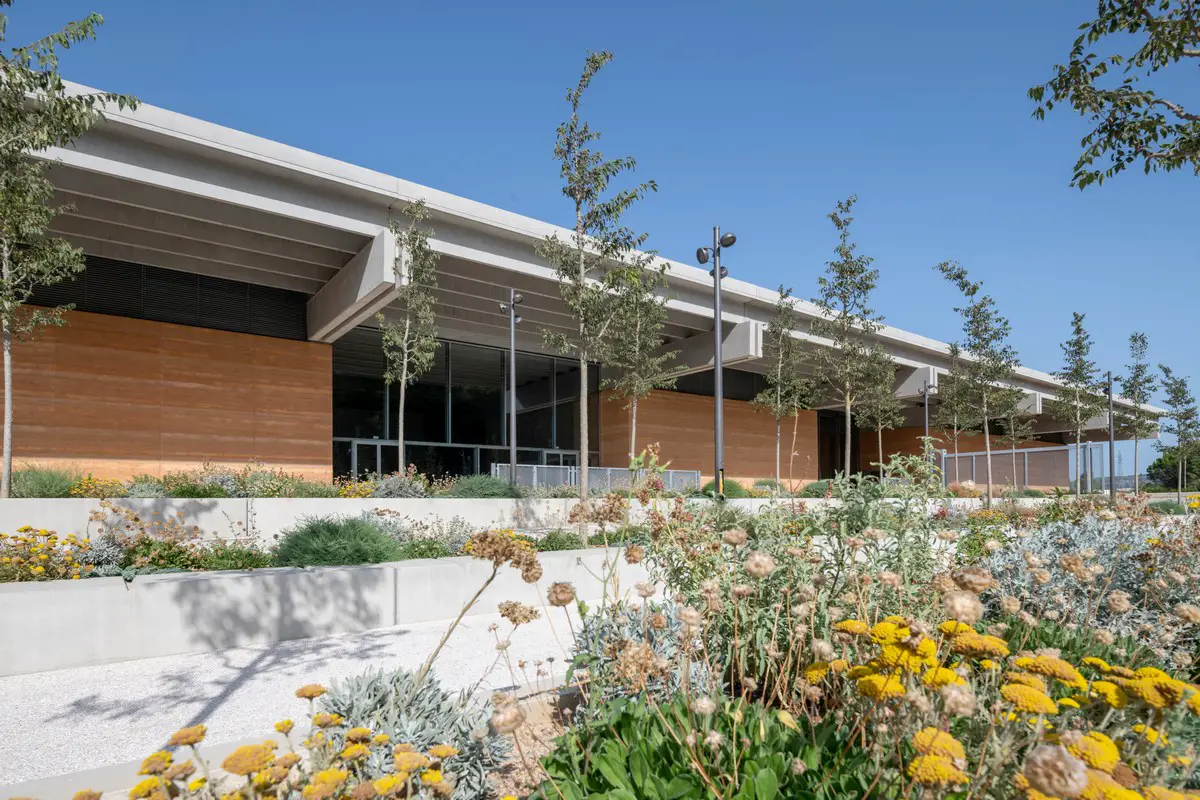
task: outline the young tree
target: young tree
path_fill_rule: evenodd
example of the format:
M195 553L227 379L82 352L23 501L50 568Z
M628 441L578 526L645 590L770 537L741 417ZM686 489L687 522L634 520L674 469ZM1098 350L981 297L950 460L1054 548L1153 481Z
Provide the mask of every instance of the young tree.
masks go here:
M1176 376L1169 367L1160 363L1159 367L1162 374L1162 387L1166 395L1165 404L1168 411L1167 421L1161 425L1162 432L1176 437L1177 493L1177 502L1182 505L1182 497L1188 452L1195 444L1200 434L1200 416L1186 377ZM1168 448L1159 441L1159 450L1165 453Z
M622 225L621 217L635 202L657 188L652 180L608 196L609 184L621 174L634 169L637 163L630 157L607 159L590 145L601 137L579 116L583 96L597 72L613 58L611 52L596 53L588 52L578 84L565 95L571 110L569 118L558 127L554 155L559 162L564 194L574 206L573 234L566 242L554 234L539 243L537 252L554 267L564 303L576 320L576 328L570 335L546 330L543 336L550 347L578 358L580 375L579 424L581 500L588 499L589 430L588 425L588 363L604 357L619 310L612 297L632 272L640 272L642 268L634 254L647 238Z
M819 277L819 294L813 301L823 313L811 322L811 334L831 341L832 347L817 347L814 353L814 366L818 382L826 386L842 406L845 417L844 468L847 475L851 464L852 414L862 395L871 385L879 348L869 337L881 327L882 318L868 306L870 295L878 283L879 271L871 268L872 258L856 253L856 245L851 240L852 210L857 198L852 196L839 204L829 216L839 234L836 260L828 262L825 275Z
M891 430L904 423L903 404L895 394L896 366L880 351L870 370L870 379L862 393L855 420L860 429L873 431L877 438L878 472L882 481L885 475L885 465L882 434L884 430Z
M978 418L976 413L977 407L972 401L969 381L965 372L966 362L962 357L961 348L956 344L951 342L949 353L949 370L938 378L937 401L933 416L934 425L949 437L954 455L954 483L961 483L959 464L960 439L962 435L976 430Z
M0 334L3 350L4 403L3 448L0 458L0 499L10 495L13 439L13 343L33 336L41 327L62 325L69 306L33 309L27 305L35 289L74 277L84 269L84 252L47 233L52 221L69 208L52 205L54 190L46 175L47 163L33 155L55 147L64 147L96 124L108 103L122 109L136 107L134 98L108 93L71 94L58 72L57 51L93 38L103 18L94 14L27 45L5 49L7 17L0 13ZM0 7L11 6L11 0L0 0Z
M1081 495L1083 482L1082 441L1087 422L1106 410L1106 397L1100 393L1098 371L1095 363L1089 359L1092 341L1084 326L1085 314L1073 312L1071 337L1061 345L1064 356L1064 364L1062 369L1053 373L1063 384L1063 395L1053 407L1053 415L1061 421L1070 425L1076 448L1076 497Z
M393 219L388 225L397 239L398 253L394 265L398 295L395 304L399 309L389 317L382 313L377 314L385 360L384 381L398 386L398 412L396 421L399 467L404 470L406 389L433 366L438 346L435 310L438 256L429 246L429 232L420 227L430 214L423 200L406 206L403 212L408 224Z
M1155 377L1146 358L1148 349L1148 341L1145 333L1135 332L1129 338L1131 363L1126 365L1127 376L1117 378L1122 394L1132 407L1122 412L1120 419L1122 433L1134 440L1133 463L1133 488L1135 495L1139 489L1139 460L1138 447L1140 440L1152 436L1157 429L1157 417L1150 412L1146 408L1156 387Z
M1098 17L1084 24L1069 53L1067 64L1054 66L1054 75L1047 83L1032 87L1027 94L1037 105L1033 115L1039 119L1058 105L1067 105L1095 125L1081 141L1082 151L1074 168L1071 184L1081 189L1109 178L1134 163L1141 163L1145 172L1189 167L1200 174L1200 114L1186 111L1181 102L1169 100L1141 83L1167 67L1185 60L1200 64L1200 7L1192 0L1104 0L1098 3ZM1130 53L1096 51L1106 41L1131 45ZM1110 67L1116 76L1106 81Z
M996 415L1002 432L998 440L999 445L1009 445L1010 451L1013 488L1018 490L1019 486L1017 464L1017 450L1021 444L1034 440L1034 419L1022 410L1022 406L1026 393L1018 389L1007 389L998 394Z
M791 289L780 285L777 303L764 331L763 363L768 367L764 375L766 386L752 401L753 405L771 414L775 421L775 479L777 484L781 484L781 421L788 416L797 417L799 411L811 407L812 385L801 373L805 363L804 353L799 340L793 335L797 329L798 322Z
M619 331L620 346L610 348L605 364L614 369L615 377L605 380L604 387L612 389L615 396L627 401L625 406L630 412L630 432L629 457L631 464L639 452L636 445L638 403L654 389L670 389L675 385L677 368L673 362L679 350L663 350L663 331L666 320L666 298L656 293L656 288L663 284L662 271L645 262L641 270L628 274L621 284L613 301L617 311L615 330ZM642 261L649 262L651 256L641 256Z
M993 496L993 476L989 422L996 410L998 396L1003 391L1017 364L1016 351L1006 342L1012 326L998 311L993 298L980 292L982 283L970 281L966 270L955 262L943 262L935 268L962 292L967 304L954 310L962 316L964 339L960 346L963 353L963 375L966 393L977 405L977 416L984 437L986 470L986 506L991 507Z

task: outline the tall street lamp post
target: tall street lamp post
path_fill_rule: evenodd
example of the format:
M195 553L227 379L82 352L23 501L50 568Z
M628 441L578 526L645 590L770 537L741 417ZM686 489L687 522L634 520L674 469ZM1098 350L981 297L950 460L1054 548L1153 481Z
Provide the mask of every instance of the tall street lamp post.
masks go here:
M1112 370L1108 370L1107 375L1109 449L1110 505L1115 508L1116 504L1115 465L1115 425L1114 402L1114 386Z
M516 481L517 453L516 438L516 340L515 333L517 324L521 322L521 318L516 312L516 306L523 302L523 296L510 287L509 292L509 302L499 304L502 311L507 311L509 318L509 347L508 384L508 436L510 471L510 483L515 485Z
M716 225L713 229L713 246L697 248L696 255L699 264L704 265L712 258L713 266L711 273L714 280L713 306L714 310L714 473L715 495L718 500L724 498L723 420L723 342L721 280L728 275L728 271L721 266L721 250L733 246L737 237L731 233L722 234Z

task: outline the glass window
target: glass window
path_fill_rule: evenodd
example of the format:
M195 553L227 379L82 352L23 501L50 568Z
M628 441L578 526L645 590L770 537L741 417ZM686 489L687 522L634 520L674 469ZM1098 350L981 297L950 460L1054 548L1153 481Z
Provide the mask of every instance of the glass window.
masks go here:
M446 343L439 343L432 367L414 383L408 386L405 401L405 441L426 442L446 442L446 398L447 384ZM392 439L396 437L395 420L398 412L399 386L393 383L389 388L389 430Z
M553 400L552 383L554 372L554 362L552 358L521 353L516 353L516 364L517 404L519 413L524 410L550 404Z
M517 418L517 443L519 447L550 448L554 446L552 438L554 419L554 409L548 405L537 409L529 411L519 412Z
M333 373L333 436L338 437L367 438L381 438L384 434L383 418L384 396L384 384L381 376L375 378L356 375Z
M475 449L462 447L423 445L406 446L407 459L422 474L434 477L467 475L475 473Z
M565 450L577 449L579 445L578 428L578 420L579 408L577 399L559 404L557 408L557 427L556 436L557 448Z
M341 478L350 476L352 472L351 466L351 443L343 441L333 441L333 456L332 460L333 468L333 474L335 478Z
M451 346L450 370L451 392L451 441L458 444L499 445L504 444L505 400L504 386L505 372L505 352L500 350L455 343Z

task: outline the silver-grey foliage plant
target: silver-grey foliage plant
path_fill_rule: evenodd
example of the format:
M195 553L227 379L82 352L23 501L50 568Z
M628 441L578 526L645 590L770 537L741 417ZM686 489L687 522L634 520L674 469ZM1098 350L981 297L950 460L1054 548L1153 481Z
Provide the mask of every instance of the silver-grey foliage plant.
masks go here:
M320 709L344 716L344 727L333 732L336 744L340 744L340 736L351 727L364 726L376 733L386 733L394 743L406 743L423 752L435 744L449 744L460 751L453 761L453 772L457 781L453 796L457 800L481 800L493 794L486 775L502 764L510 751L507 739L488 730L491 704L474 699L470 690L454 693L444 690L431 673L418 686L414 672L400 668L392 671L372 670L358 676L333 681L327 693L319 699ZM376 752L365 767L373 779L391 770L391 752Z

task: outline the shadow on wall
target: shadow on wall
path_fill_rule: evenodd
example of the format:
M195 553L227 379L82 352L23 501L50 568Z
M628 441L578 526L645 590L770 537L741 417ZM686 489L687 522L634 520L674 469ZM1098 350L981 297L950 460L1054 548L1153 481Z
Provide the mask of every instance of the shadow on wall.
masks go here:
M178 519L184 528L199 528L199 533L207 539L216 534L222 538L245 539L252 535L247 523L246 499L186 498L171 498L163 497L139 499L122 498L113 500L113 504L134 511L142 523L164 522L173 519Z

